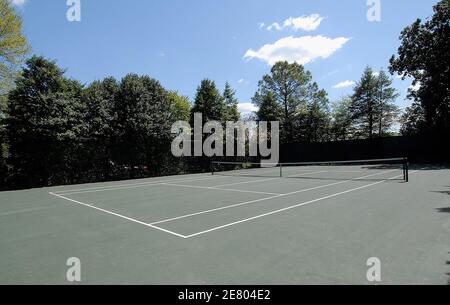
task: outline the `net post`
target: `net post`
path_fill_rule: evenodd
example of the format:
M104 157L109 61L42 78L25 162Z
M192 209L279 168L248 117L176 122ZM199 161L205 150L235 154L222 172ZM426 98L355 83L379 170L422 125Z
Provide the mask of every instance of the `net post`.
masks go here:
M408 158L405 158L405 168L406 182L409 182L409 165Z
M405 158L403 158L402 167L403 165L403 181L407 182L406 181L406 165Z
M214 161L211 161L210 166L211 173L214 177L215 172L214 171Z
M280 169L280 178L284 177L283 176L283 167L282 163L279 163Z

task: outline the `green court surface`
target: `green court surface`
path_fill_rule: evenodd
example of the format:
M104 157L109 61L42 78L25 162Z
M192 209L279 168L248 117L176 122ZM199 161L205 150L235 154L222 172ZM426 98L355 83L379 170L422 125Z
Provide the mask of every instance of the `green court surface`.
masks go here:
M303 173L281 178L273 177L228 176L204 174L153 178L149 179L4 192L0 193L0 284L71 284L66 280L67 260L73 256L81 259L81 284L374 284L367 280L367 259L375 257L381 261L381 284L448 284L450 277L450 167L415 166L410 169L410 182L400 180L401 173L388 169L368 170L363 173L344 168L336 172L311 168Z

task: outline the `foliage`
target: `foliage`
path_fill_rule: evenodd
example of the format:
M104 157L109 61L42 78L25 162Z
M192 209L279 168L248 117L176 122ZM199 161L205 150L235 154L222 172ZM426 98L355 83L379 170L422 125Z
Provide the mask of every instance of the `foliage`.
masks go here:
M328 101L326 92L319 89L317 84L312 81L312 76L309 71L305 71L304 67L296 63L290 64L287 62L278 62L272 67L270 75L265 75L258 85L258 90L253 98L253 103L259 107L258 115L260 120L273 119L278 119L281 123L281 139L282 143L287 143L295 141L321 141L325 139L326 119L326 114L328 106Z
M398 56L392 56L390 63L390 72L401 74L403 78L410 77L414 78L413 85L420 85L419 91L411 90L409 95L416 103L408 112L404 118L411 118L412 122L404 121L404 130L410 130L411 125L420 128L420 133L432 132L449 135L450 131L450 120L449 116L450 100L449 84L450 70L450 56L449 52L450 46L450 1L442 0L434 6L434 15L423 23L419 18L412 24L403 30L400 37L401 45L398 50ZM423 124L416 124L421 118L423 113ZM421 115L415 117L415 113Z
M235 122L240 120L240 115L238 109L238 101L235 97L235 92L231 87L227 81L224 91L223 96L225 102L226 108L226 112L225 117L226 121L230 121Z
M6 129L10 151L9 161L14 173L13 179L15 183L22 186L43 185L70 182L70 175L65 175L70 171L73 164L70 156L81 130L81 106L79 102L82 88L80 84L64 77L63 72L55 63L36 56L27 61L26 65L16 83L16 87L9 95L9 99L6 123Z

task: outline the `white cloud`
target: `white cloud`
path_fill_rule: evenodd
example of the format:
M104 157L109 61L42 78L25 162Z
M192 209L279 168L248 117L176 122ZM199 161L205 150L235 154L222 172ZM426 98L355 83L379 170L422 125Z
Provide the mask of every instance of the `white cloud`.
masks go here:
M265 23L264 22L260 22L259 24L258 22L258 27L260 28L264 28L265 27Z
M243 79L241 79L237 81L239 82L237 83L241 84L245 82L245 80Z
M280 24L276 22L267 27L267 30L271 31L271 30L275 29L279 31L283 29L282 28Z
M244 113L250 113L255 112L259 110L260 109L253 104L251 103L240 103L238 106L238 108L239 112Z
M411 91L417 92L415 91L417 91L421 88L421 84L422 83L418 82L414 85L412 85L407 88Z
M266 44L256 51L249 49L244 56L245 59L251 59L256 58L264 61L273 66L277 61L287 61L290 63L296 62L303 65L307 64L314 61L319 58L325 59L329 57L346 44L351 39L345 37L331 38L319 35L320 36L286 37L281 39L272 44Z
M308 16L304 15L300 17L295 18L291 17L285 20L282 24L275 22L265 28L270 31L274 29L280 31L284 29L289 28L296 31L300 30L307 31L312 31L317 29L325 18L317 14L312 14ZM266 25L263 23L258 23L259 27L262 28Z
M26 0L9 0L11 4L12 3L14 5L19 6L23 6L25 4Z
M353 86L356 83L353 81L347 80L342 82L341 82L333 86L333 88L337 89L346 88Z
M324 17L322 17L318 14L313 14L309 16L303 16L296 18L291 17L284 21L283 27L287 28L289 27L295 30L311 31L316 30L324 19Z
M375 77L379 77L380 73L378 72L374 72L371 74Z

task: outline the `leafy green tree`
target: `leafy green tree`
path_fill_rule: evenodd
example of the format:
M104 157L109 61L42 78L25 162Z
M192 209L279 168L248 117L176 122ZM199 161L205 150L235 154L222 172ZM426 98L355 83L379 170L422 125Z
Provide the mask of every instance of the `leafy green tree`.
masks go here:
M422 133L426 128L425 115L422 106L416 102L411 105L411 106L407 108L403 114L400 119L401 127L400 133L405 136L409 136L418 135Z
M238 110L238 101L235 97L235 92L231 87L229 83L227 82L224 90L223 97L225 102L226 108L226 121L230 121L235 122L240 120L240 114Z
M350 111L350 106L351 108L352 101L350 97L344 97L332 105L332 110L331 129L330 131L332 135L333 140L340 141L344 141L352 138L353 134L353 126L352 119Z
M6 124L8 140L10 146L9 159L14 175L16 186L24 187L33 186L40 186L71 182L70 175L73 171L72 166L78 161L71 158L75 143L81 131L80 123L82 118L80 100L82 87L78 82L70 80L64 77L64 72L56 64L41 57L34 56L26 62L26 65L16 83L16 88L9 94Z
M83 113L83 134L80 140L83 144L79 154L80 161L84 161L80 170L84 177L94 181L110 180L114 175L114 168L112 160L113 140L117 131L114 127L115 118L113 111L116 101L117 101L120 88L118 82L112 77L100 81L96 81L91 84L84 90L82 95L84 104Z
M6 138L4 122L7 103L7 94L13 87L15 78L17 77L17 68L22 61L24 57L28 52L29 48L26 40L22 33L22 19L15 11L8 0L0 0L0 185L6 177L7 169L6 163L7 147L5 141Z
M321 102L314 106L313 104L323 97L324 91L320 91L317 85L312 80L312 76L310 72L305 70L303 66L296 63L290 64L287 62L278 62L272 67L270 75L265 75L258 85L258 90L253 99L253 103L261 109L262 101L268 102L267 97L273 98L280 108L271 107L267 108L263 107L264 112L270 108L277 111L270 116L274 117L278 117L278 109L281 109L281 116L280 121L281 125L281 139L282 143L287 143L301 139L312 139L318 130L318 126L312 126L313 131L307 129L307 124L309 115L316 114L314 111L322 107L317 107ZM269 116L267 112L264 116Z
M28 53L29 49L26 39L22 33L22 19L15 11L8 0L0 0L0 101L2 109L0 111L5 109L6 96L13 86L15 77L17 76L17 68L24 58L24 56Z
M166 168L165 160L170 152L171 127L170 116L170 104L168 100L167 93L159 82L147 76L140 76L131 74L123 78L121 82L118 97L113 108L115 118L113 126L117 132L115 136L114 159L128 169L131 177L141 176L146 173L152 175L156 175L164 172Z
M406 125L413 125L422 129L421 132L434 132L448 134L450 133L450 120L449 116L450 100L449 73L450 61L449 48L450 50L450 2L447 0L441 0L434 7L434 14L430 19L423 22L419 19L403 30L400 37L401 45L398 51L398 56L392 56L390 63L390 70L393 74L395 72L405 77L413 77L415 85L420 84L420 90L410 92L410 96L416 103L412 112L418 112L417 108L421 106L425 124L416 125L414 121ZM413 119L417 119L416 115L406 115Z
M178 121L189 121L190 115L190 111L191 107L190 105L189 98L185 96L180 96L177 92L173 91L169 91L168 94L168 98L170 105L171 121L172 123Z

